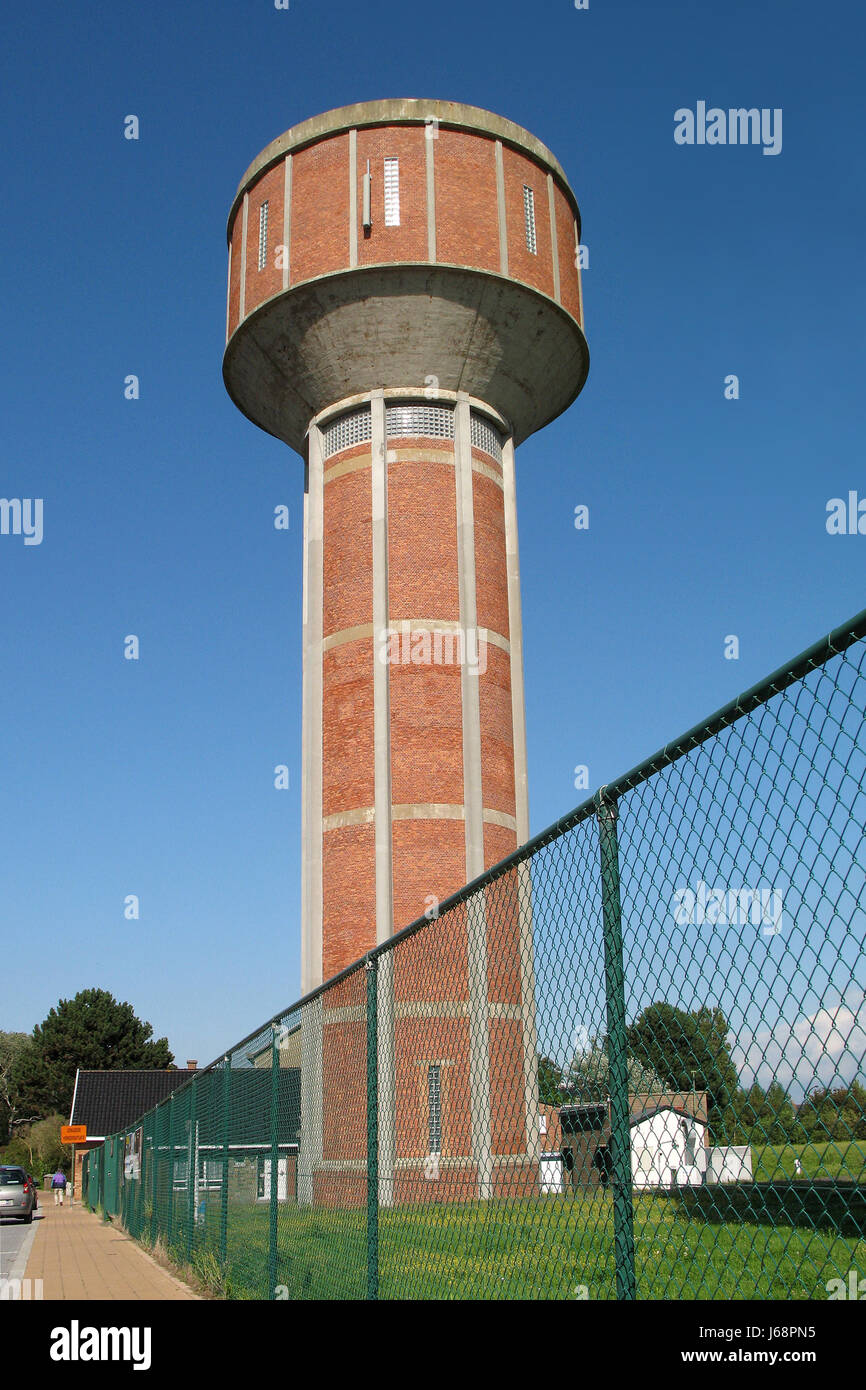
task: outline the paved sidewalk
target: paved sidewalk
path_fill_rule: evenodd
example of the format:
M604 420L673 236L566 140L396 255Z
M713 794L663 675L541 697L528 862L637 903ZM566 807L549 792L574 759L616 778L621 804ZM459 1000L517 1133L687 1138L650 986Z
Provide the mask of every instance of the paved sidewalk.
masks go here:
M40 1194L39 1209L34 1220L38 1225L26 1268L26 1279L42 1279L44 1300L195 1300L200 1296L164 1270L121 1230L79 1205L55 1207L50 1193Z

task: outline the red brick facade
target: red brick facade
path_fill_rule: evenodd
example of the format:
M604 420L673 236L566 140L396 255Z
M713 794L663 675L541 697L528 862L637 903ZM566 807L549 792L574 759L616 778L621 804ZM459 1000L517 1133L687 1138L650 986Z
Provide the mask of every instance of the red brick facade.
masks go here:
M419 102L383 102L327 113L279 137L249 169L230 212L226 379L231 395L250 416L301 451L311 429L309 513L321 521L321 570L308 545L306 582L321 607L321 638L311 622L305 659L305 941L313 983L331 978L365 956L385 930L399 931L514 850L527 829L525 760L515 559L505 541L514 532L512 443L563 409L586 375L580 276L574 253L580 213L559 164L532 135L489 113L442 102L432 130ZM534 999L529 906L519 906L516 869L411 937L380 964L380 1174L394 1203L538 1190ZM366 1199L366 973L358 971L322 995L319 1135L301 1139L310 1144L313 1200L343 1204ZM386 410L395 399L454 413L454 422L424 416L424 433L391 433ZM372 410L371 395L385 397L386 436L372 428L334 414ZM399 220L385 219L387 161L397 161ZM464 644L459 658L423 655L432 633ZM374 627L386 607L391 647L386 655ZM371 225L364 227L364 185L369 164ZM555 393L548 388L552 363L564 363ZM374 496L386 499L385 514L374 517ZM268 209L266 242L261 242L261 207ZM408 417L393 416L394 428L409 431ZM451 375L441 391L437 370Z
M424 125L362 127L357 131L356 184L359 189L370 158L373 225L368 235L361 226L361 199L355 199L357 265L423 263L428 259L427 147L433 149L436 262L505 274L501 263L495 139L481 132L439 128L436 139L429 139ZM291 158L289 286L351 267L350 206L350 136L346 131L329 135L273 163L252 179L244 191L249 201L244 305L246 316L283 288L282 270L275 265L276 250L283 244L285 160ZM502 145L508 276L532 286L551 298L556 298L547 169L526 152ZM554 178L554 202L561 304L582 325L580 274L575 261L574 241L577 210L566 187ZM229 231L232 259L228 336L239 326L244 198L235 203ZM384 226L384 159L399 159L400 226ZM527 250L523 185L533 188L535 209L536 253ZM258 270L259 210L263 201L269 202L267 264Z

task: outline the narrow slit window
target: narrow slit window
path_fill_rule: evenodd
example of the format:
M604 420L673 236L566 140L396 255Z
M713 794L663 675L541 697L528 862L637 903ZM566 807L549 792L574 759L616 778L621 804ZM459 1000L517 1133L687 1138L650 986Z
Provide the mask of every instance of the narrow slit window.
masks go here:
M265 268L267 261L267 243L268 221L268 213L269 201L264 201L260 208L259 231L258 260L258 269L261 270Z
M384 218L385 226L400 226L399 173L399 161L395 158L384 158L384 192L385 214Z
M441 1154L441 1069L439 1065L430 1065L428 1069L429 1127L429 1154Z
M527 249L533 254L537 254L534 190L528 186L523 185L526 241Z

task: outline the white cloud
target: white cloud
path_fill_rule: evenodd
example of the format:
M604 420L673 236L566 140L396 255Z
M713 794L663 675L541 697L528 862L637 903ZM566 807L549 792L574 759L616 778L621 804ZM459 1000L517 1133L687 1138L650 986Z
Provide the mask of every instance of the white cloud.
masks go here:
M735 1043L732 1049L734 1060L740 1072L742 1084L748 1086L755 1081L765 1088L776 1079L797 1100L817 1086L830 1087L846 1085L862 1074L866 1043L866 1006L861 995L852 1009L850 1002L840 1001L835 1006L823 1007L810 1016L803 1016L793 1021L780 1020L773 1028L756 1032L746 1046Z

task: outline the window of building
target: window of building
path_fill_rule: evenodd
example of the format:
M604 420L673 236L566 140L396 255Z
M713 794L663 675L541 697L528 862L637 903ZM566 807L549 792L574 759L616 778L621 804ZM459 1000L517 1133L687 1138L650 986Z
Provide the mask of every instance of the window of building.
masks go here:
M269 201L264 201L260 208L259 233L258 260L258 269L261 270L266 266L267 260L267 245L268 215Z
M528 186L524 185L524 206L525 222L526 244L529 251L533 254L537 254L534 190Z
M400 226L399 177L399 161L395 158L384 158L384 195L385 213L384 218L385 226Z
M441 1154L441 1067L437 1064L431 1064L428 1069L429 1132L429 1153L434 1154Z
M223 1172L223 1161L221 1157L203 1157L201 1161L201 1169L199 1186L201 1190L218 1190L222 1188Z

